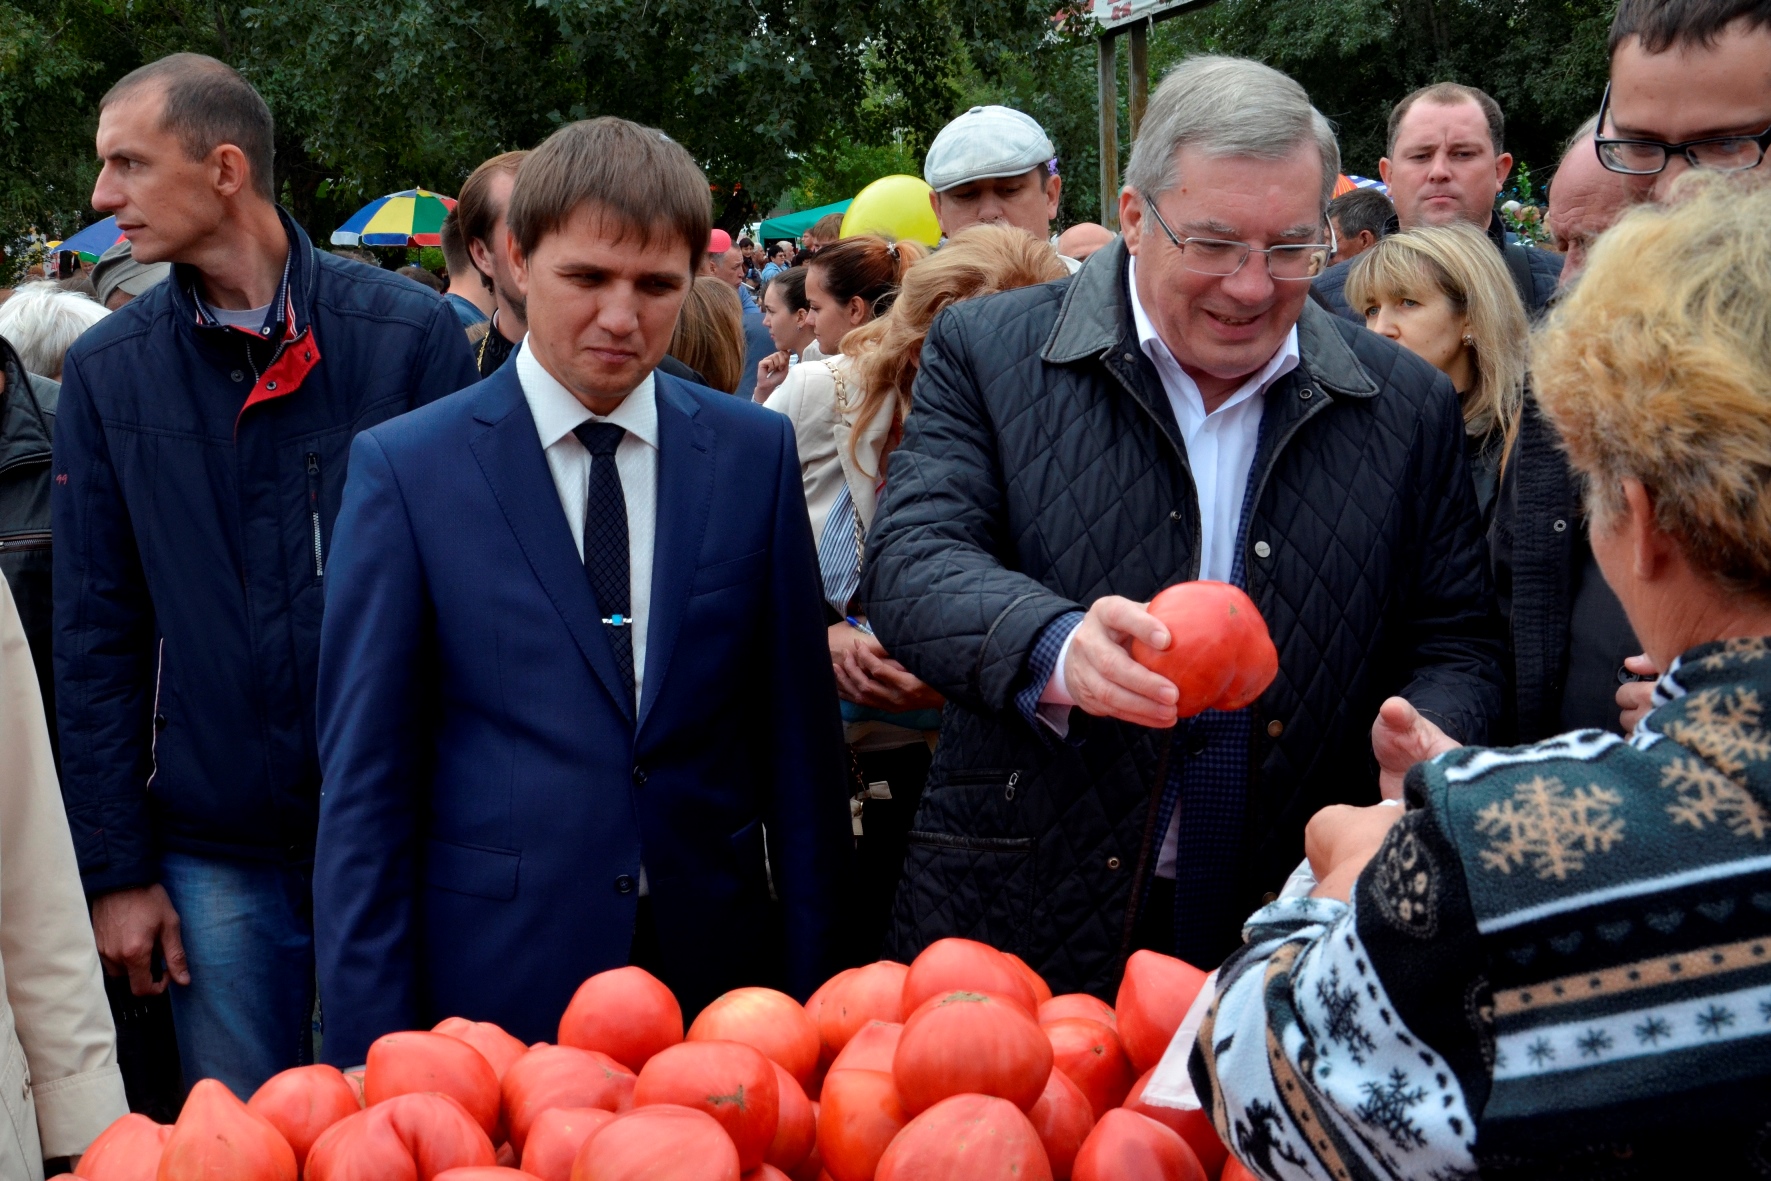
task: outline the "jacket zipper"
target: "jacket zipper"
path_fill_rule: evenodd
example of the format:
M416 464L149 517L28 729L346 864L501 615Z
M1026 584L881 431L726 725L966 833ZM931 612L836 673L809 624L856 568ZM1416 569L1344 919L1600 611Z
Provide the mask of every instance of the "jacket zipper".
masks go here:
M50 550L52 543L52 532L45 530L26 532L0 536L0 554L16 552Z
M315 571L316 579L324 579L324 561L319 500L319 487L320 467L317 453L309 452L306 456L306 468L309 498Z

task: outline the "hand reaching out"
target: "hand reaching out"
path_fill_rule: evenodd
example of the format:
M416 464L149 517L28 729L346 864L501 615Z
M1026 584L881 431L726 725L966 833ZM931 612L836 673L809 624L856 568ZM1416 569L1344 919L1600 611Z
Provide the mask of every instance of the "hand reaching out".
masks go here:
M1380 788L1383 798L1401 800L1403 792L1403 780L1408 770L1415 764L1462 745L1449 737L1436 725L1425 718L1403 697L1391 697L1382 704L1372 729L1372 746L1380 767Z
M1107 596L1093 602L1074 634L1065 661L1065 687L1077 705L1091 715L1109 717L1152 728L1171 728L1177 721L1178 690L1170 680L1135 662L1128 651L1134 637L1161 651L1172 642L1168 629L1142 605L1120 596Z

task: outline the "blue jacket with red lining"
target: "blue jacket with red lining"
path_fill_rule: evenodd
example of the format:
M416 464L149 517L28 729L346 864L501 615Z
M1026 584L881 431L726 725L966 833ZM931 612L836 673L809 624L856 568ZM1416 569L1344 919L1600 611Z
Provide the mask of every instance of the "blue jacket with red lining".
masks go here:
M343 489L351 441L358 432L466 386L479 378L456 316L438 296L403 278L314 250L305 233L284 213L292 251L280 311L262 336L215 324L192 293L193 277L185 267L81 336L66 357L53 482L55 661L65 803L86 888L90 894L153 883L163 848L216 857L301 864L311 860L319 803L315 694L326 553Z

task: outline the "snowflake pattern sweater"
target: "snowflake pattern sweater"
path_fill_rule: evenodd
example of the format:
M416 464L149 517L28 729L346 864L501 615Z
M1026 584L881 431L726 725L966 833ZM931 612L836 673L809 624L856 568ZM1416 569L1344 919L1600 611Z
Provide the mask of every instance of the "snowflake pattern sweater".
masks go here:
M1686 1175L1700 1159L1711 1177L1771 1175L1771 679L1771 639L1706 644L1681 656L1658 682L1654 708L1629 739L1587 730L1518 749L1461 748L1410 771L1407 811L1356 883L1351 902L1282 898L1250 918L1244 947L1226 963L1190 1064L1196 1087L1220 1133L1250 1167L1267 1178L1664 1177Z

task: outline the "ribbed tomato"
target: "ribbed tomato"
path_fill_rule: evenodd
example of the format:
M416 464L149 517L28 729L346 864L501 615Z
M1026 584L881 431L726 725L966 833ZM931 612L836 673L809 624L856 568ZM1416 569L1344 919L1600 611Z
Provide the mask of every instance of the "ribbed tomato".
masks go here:
M479 1124L456 1099L437 1093L397 1095L334 1124L313 1143L304 1175L306 1181L385 1181L389 1178L417 1176L421 1180L451 1168L495 1165L495 1153L488 1137Z
M1054 1068L1068 1075L1088 1098L1092 1112L1099 1113L1121 1105L1136 1076L1115 1032L1103 1023L1083 1018L1064 1018L1046 1023L1043 1027L1054 1053Z
M501 1087L503 1110L511 1145L519 1154L523 1152L533 1123L544 1111L554 1108L598 1107L614 1112L630 1108L637 1076L607 1054L566 1046L542 1044L532 1048L507 1071Z
M1043 977L1018 956L1011 952L1003 952L1005 956L1022 975L1032 990L1037 1005L1042 1005L1053 998L1052 990Z
M1224 1167L1229 1151L1220 1138L1207 1113L1199 1108L1184 1110L1143 1102L1143 1094L1154 1073L1153 1069L1139 1078L1128 1093L1123 1105L1128 1110L1135 1111L1169 1127L1183 1138L1193 1150L1209 1176L1217 1176Z
M1149 1070L1159 1062L1207 977L1207 973L1177 958L1146 950L1135 951L1127 962L1116 1000L1119 1037L1138 1074Z
M765 1163L783 1170L791 1170L801 1165L812 1150L816 1137L816 1119L812 1104L796 1080L778 1063L772 1063L775 1069L778 1092L778 1114L775 1132L764 1155Z
M1076 1017L1098 1021L1117 1031L1117 1015L1112 1006L1092 995L1083 993L1060 994L1040 1005L1038 1021L1043 1025L1053 1021L1071 1017Z
M821 1016L824 1004L827 999L840 984L852 976L859 969L849 968L836 974L819 986L807 1000L804 1007L813 1024L821 1029ZM821 1031L820 1067L827 1067L837 1051L823 1042Z
M874 1181L1051 1181L1054 1175L1035 1129L1021 1111L1006 1100L978 1094L961 1094L944 1099L911 1121L892 1141L881 1158Z
M859 1069L891 1071L893 1057L903 1030L903 1024L873 1021L857 1032L848 1042L830 1065L830 1070Z
M1207 1181L1207 1174L1198 1159L1182 1138L1170 1129L1142 1115L1121 1108L1109 1111L1099 1120L1079 1151L1072 1174L1073 1181Z
M688 1041L723 1040L749 1045L785 1068L803 1088L810 1085L818 1065L821 1046L819 1029L801 1005L786 994L769 988L747 987L727 992L708 1005L695 1019L687 1033Z
M930 999L959 990L992 993L1020 1006L1030 1018L1037 1015L1039 1003L1023 972L1001 952L985 944L963 938L944 938L928 946L913 962L905 979L902 1000L904 1020Z
M635 1109L656 1104L676 1104L704 1111L719 1122L736 1146L742 1171L750 1171L762 1163L778 1125L779 1093L774 1064L751 1046L724 1041L693 1041L671 1046L652 1057L638 1075L633 1098Z
M371 1044L367 1056L364 1084L364 1095L370 1107L399 1095L435 1092L455 1098L490 1138L497 1129L500 1112L499 1078L489 1061L470 1045L454 1037L427 1031L408 1031L384 1035Z
M1218 1181L1262 1181L1238 1159L1232 1156L1228 1158Z
M604 1124L615 1118L615 1113L601 1108L585 1107L568 1108L556 1107L541 1112L529 1127L526 1143L521 1156L521 1169L545 1181L569 1181L572 1163L584 1141Z
M683 1041L684 1031L680 1005L667 987L642 968L627 966L592 975L578 988L560 1021L557 1041L563 1045L603 1052L636 1073L656 1052Z
M1088 1099L1066 1074L1054 1067L1040 1098L1027 1115L1045 1149L1055 1181L1067 1181L1071 1174L1075 1158L1095 1121Z
M493 1067L496 1075L501 1080L510 1065L525 1054L530 1047L495 1023L471 1021L460 1017L449 1017L435 1025L431 1031L457 1038L479 1051Z
M314 1141L330 1126L360 1110L357 1094L340 1071L331 1066L316 1064L284 1070L268 1079L248 1101L248 1108L268 1120L287 1141L295 1154L298 1168L303 1165Z
M957 991L924 1002L906 1023L893 1060L893 1074L905 1111L915 1115L953 1094L974 1093L1007 1099L1024 1112L1038 1100L1053 1064L1053 1046L1028 1012L1002 997L979 992Z
M881 961L846 973L835 981L820 1005L818 1022L822 1043L832 1056L841 1051L858 1031L873 1021L901 1023L906 1015L903 1005L904 985L909 969L904 965L889 961Z
M525 1171L502 1166L469 1166L450 1169L436 1174L430 1181L534 1181L533 1175Z
M1169 647L1160 651L1134 639L1129 650L1134 660L1172 681L1179 691L1178 714L1187 718L1212 708L1239 709L1255 700L1277 674L1277 654L1257 607L1241 589L1220 581L1200 580L1173 585L1156 594L1147 609L1167 627L1171 640Z
M892 1076L878 1071L845 1070L828 1075L818 1115L817 1150L825 1170L834 1181L872 1181L879 1161L889 1144L908 1119L900 1103Z
M670 1104L640 1106L615 1118L592 1134L582 1145L572 1167L569 1181L740 1181L739 1152L718 1121L702 1110Z
M161 1152L157 1181L208 1181L224 1177L232 1181L295 1181L299 1173L293 1150L270 1122L247 1108L222 1082L205 1078L194 1085Z
M85 1181L155 1181L163 1146L173 1133L173 1125L160 1125L143 1114L129 1113L112 1122L90 1145L81 1159L79 1176Z

